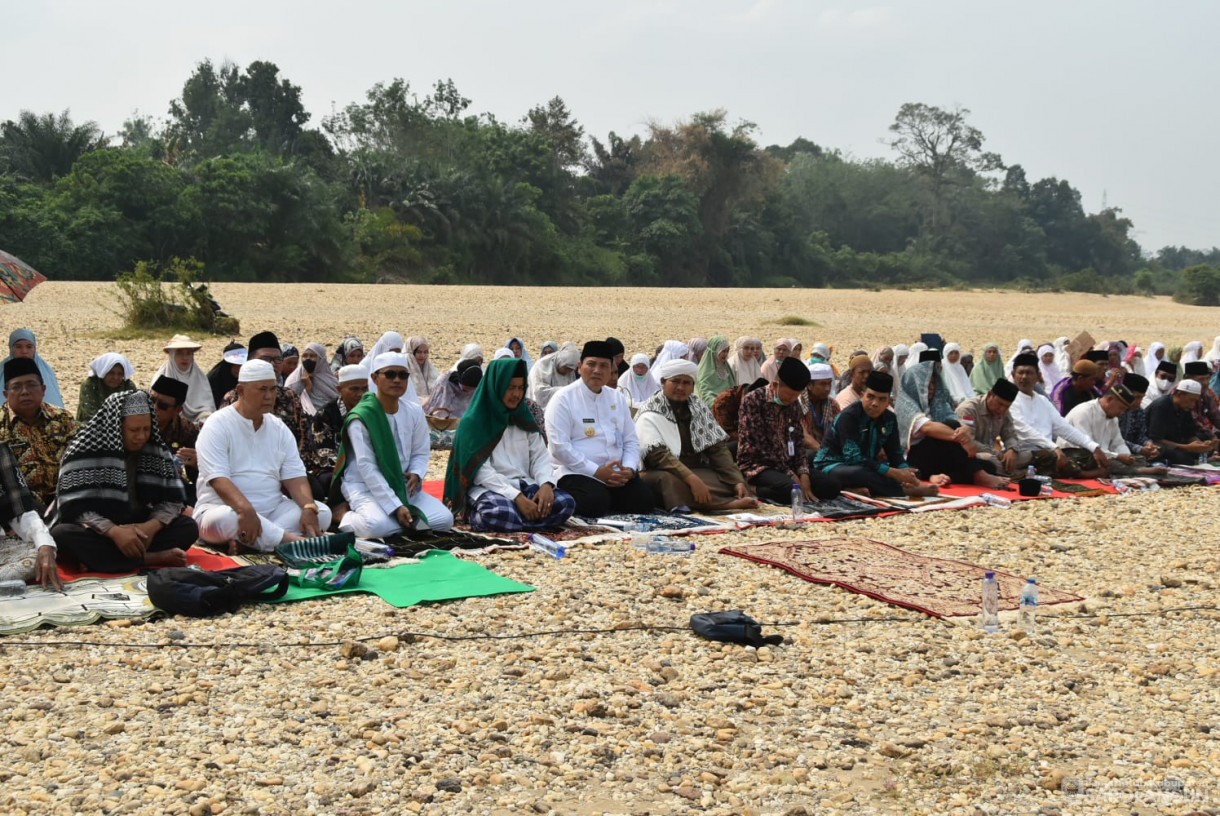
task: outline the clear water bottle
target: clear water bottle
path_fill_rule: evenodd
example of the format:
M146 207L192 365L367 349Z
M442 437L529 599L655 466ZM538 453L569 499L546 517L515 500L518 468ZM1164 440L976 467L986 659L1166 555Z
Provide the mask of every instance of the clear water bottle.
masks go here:
M1034 465L1031 464L1027 467L1026 476L1027 479L1036 479L1036 470Z
M528 539L529 546L533 549L543 552L556 558L564 558L566 550L564 546L555 542L547 537L537 533L531 533Z
M696 545L692 542L683 540L677 540L664 536L656 536L646 544L645 551L651 554L673 554L688 555L694 551Z
M987 571L982 582L981 615L981 623L984 630L989 633L995 633L999 631L999 586L993 571Z
M980 497L987 505L991 506L1007 508L1011 506L1012 502L1008 499L992 493L983 493Z
M1032 632L1034 628L1038 598L1038 587L1034 578L1028 578L1020 597L1018 621L1020 628L1027 632Z
M0 581L0 597L5 598L22 597L26 595L27 589L27 584L22 580L14 579Z
M804 515L804 497L802 489L798 483L793 483L791 491L791 507L793 521Z
M1197 460L1197 464L1202 466L1208 464L1208 453L1200 453Z

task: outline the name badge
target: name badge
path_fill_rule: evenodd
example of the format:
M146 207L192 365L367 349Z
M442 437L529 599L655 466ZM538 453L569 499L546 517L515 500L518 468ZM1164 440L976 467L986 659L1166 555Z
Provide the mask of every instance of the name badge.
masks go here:
M794 442L791 435L794 430L794 426L790 425L788 426L789 438L787 442L787 452L789 457L795 456L795 449Z

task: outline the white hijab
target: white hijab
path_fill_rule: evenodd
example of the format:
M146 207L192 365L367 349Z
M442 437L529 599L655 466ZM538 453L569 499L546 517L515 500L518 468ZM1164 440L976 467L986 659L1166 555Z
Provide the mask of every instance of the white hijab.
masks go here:
M1043 385L1049 390L1065 376L1058 364L1057 358L1049 364L1042 361L1042 357L1046 352L1055 353L1054 347L1048 344L1044 344L1037 349L1036 354L1038 358L1039 369L1041 373Z
M466 360L476 359L481 361L485 360L483 349L480 344L471 342L464 345L458 358L449 370L451 372L456 372L459 364Z
M942 352L942 368L943 378L947 385L953 402L957 403L974 396L974 390L969 376L960 362L961 348L959 344L950 342L946 344ZM947 358L950 352L958 351L959 357L957 362L950 363Z
M418 348L429 344L426 338L422 336L413 336L408 339L404 352L407 356L410 382L419 402L423 404L437 385L441 377L440 372L434 367L430 354L424 365L420 366L415 357L415 352Z
M400 352L406 347L402 336L398 332L392 331L386 331L378 340L370 351L364 356L368 360L374 360L381 354L397 348Z
M1144 359L1144 375L1150 382L1154 379L1157 367L1163 358L1166 348L1164 343L1158 341L1151 344L1147 355ZM1150 393L1152 389L1150 386Z
M685 359L689 352L689 348L686 343L678 340L667 340L658 354L653 364L653 369L673 359Z
M648 365L648 356L639 352L630 359L631 368L620 377L620 384L625 386L630 397L633 407L637 407L641 405L661 388L660 384L654 373L657 369L656 365L652 366L642 377L636 374L633 368L638 364Z
M1218 361L1220 363L1220 336L1217 336L1214 340L1212 348L1207 353L1204 358L1208 362L1213 365L1212 366L1214 370Z
M1190 362L1195 362L1201 359L1203 344L1199 341L1192 341L1184 346L1182 355L1179 361L1179 366L1183 366Z
M1012 380L1013 364L1016 357L1023 353L1034 353L1035 347L1031 339L1021 339L1018 344L1015 352L1005 365L1005 377Z
M1054 341L1053 348L1055 352L1055 358L1054 363L1060 372L1072 370L1072 362L1068 353L1067 349L1071 341L1067 336L1061 336Z
M103 379L115 365L122 365L125 380L130 380L134 372L132 365L124 355L112 351L101 355L93 360L89 367L93 375L99 379Z
M182 416L190 422L198 422L217 410L213 397L210 383L205 373L193 359L190 368L184 371L179 370L173 358L173 349L167 355L167 360L152 376L151 382L155 383L158 377L163 376L188 384L188 390Z
M563 387L575 381L579 376L577 369L580 362L580 350L570 341L565 341L557 351L538 360L528 375L528 396L542 408L546 407L554 393ZM557 370L562 367L570 369L569 373L563 374Z
M728 360L730 367L735 372L737 385L749 385L762 377L761 370L762 363L757 356L746 360L741 356L745 345L757 345L761 348L761 340L757 338L742 336L735 341L733 351Z
M317 366L312 374L313 388L307 392L302 376L306 371L300 363L288 377L284 385L298 395L304 412L309 415L314 415L338 396L338 375L328 366L326 349L321 343L312 342L306 345L306 349L314 352L318 358Z

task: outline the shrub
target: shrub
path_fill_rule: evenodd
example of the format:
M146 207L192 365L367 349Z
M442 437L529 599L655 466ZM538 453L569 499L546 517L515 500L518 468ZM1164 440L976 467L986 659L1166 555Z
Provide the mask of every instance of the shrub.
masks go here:
M240 334L239 321L223 312L217 302L211 296L205 283L195 283L202 276L203 265L193 258L184 259L174 258L165 269L159 269L155 263L139 261L132 271L120 274L115 282L118 311L124 322L124 329L135 332L172 330L183 332L202 332L230 336Z
M818 327L821 325L815 321L802 317L793 315L787 315L772 321L768 321L772 324L784 326L803 326Z
M1220 271L1208 264L1199 264L1185 269L1182 273L1181 283L1174 296L1174 300L1183 303L1200 306L1213 306L1220 305Z

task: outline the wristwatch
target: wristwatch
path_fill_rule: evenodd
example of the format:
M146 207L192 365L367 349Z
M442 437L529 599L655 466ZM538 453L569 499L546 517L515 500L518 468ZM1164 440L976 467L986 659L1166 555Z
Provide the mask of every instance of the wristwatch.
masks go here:
M317 513L318 511L318 507L315 503L311 502L306 504L301 507L302 511L311 510Z

